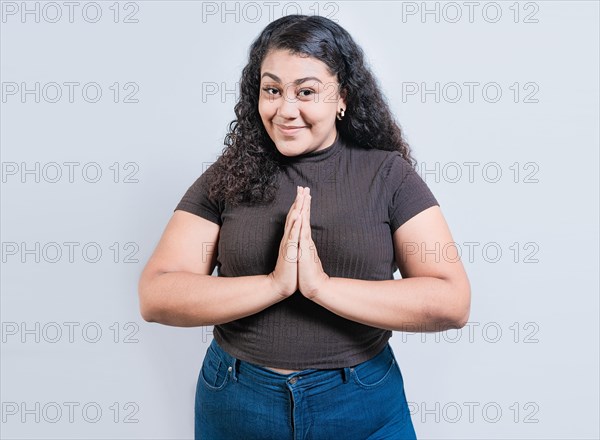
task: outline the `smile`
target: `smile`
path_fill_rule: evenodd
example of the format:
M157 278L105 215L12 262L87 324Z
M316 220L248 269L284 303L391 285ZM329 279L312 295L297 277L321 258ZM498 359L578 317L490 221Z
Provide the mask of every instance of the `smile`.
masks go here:
M306 127L289 127L287 128L278 124L275 124L278 130L282 133L286 135L294 135Z

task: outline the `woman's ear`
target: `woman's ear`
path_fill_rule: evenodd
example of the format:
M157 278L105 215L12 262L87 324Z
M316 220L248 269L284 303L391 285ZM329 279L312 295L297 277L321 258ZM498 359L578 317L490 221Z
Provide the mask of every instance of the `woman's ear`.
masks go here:
M346 105L346 100L347 94L346 89L341 89L340 93L340 97L338 103L338 104L343 107L340 107L346 109L347 103Z

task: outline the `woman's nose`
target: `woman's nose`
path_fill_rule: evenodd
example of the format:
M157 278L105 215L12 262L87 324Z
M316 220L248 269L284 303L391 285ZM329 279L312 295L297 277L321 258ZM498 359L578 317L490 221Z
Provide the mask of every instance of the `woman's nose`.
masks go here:
M289 89L285 90L283 94L282 99L279 100L280 104L278 110L279 115L285 118L294 118L298 116L299 111L298 107L299 101L294 92L290 87Z

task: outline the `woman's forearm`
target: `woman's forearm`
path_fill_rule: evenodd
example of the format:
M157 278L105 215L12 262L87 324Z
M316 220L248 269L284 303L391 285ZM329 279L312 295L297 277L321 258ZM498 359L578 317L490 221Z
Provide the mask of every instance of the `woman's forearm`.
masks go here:
M188 272L167 272L140 282L139 290L142 315L146 321L181 327L206 326L224 323L256 313L284 299L275 288L270 275L261 275L234 277L219 277L208 275L201 275Z
M430 277L418 277L402 279L375 281L334 277L330 277L311 300L344 318L375 327L398 331L425 332L443 331L452 328L462 328L468 320L470 299L470 288L467 280L460 285L454 284L442 279Z

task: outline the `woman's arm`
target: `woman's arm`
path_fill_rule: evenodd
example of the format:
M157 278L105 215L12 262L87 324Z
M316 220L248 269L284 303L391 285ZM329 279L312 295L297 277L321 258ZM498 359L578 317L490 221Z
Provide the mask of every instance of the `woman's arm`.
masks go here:
M310 299L331 311L345 318L375 327L400 331L423 332L443 331L452 328L461 328L467 323L470 312L471 295L469 282L446 222L439 206L433 206L416 215L397 229L393 236L396 261L403 278L396 280L372 281L333 277L324 277L320 287L311 293Z
M255 313L286 298L278 292L270 275L262 275L235 277L215 277L211 276L216 263L217 245L220 227L216 224L196 215L177 209L169 222L157 247L140 277L138 289L141 315L146 321L181 327L206 326L232 321Z

